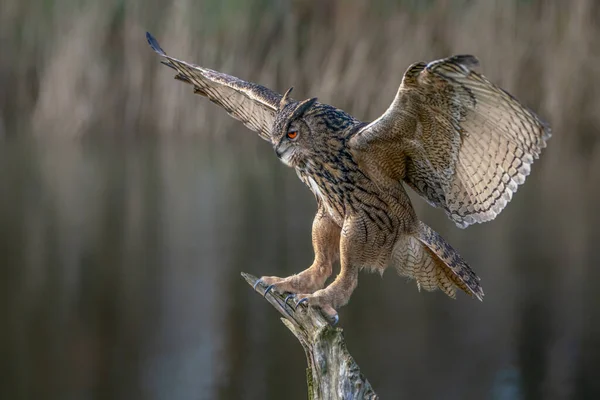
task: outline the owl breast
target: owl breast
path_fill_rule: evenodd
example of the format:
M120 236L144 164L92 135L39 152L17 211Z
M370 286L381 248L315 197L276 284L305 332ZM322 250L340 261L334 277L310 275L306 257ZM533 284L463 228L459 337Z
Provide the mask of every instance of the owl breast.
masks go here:
M309 188L314 195L320 207L324 208L337 225L343 226L345 210L343 197L332 188L328 188L328 183L324 181L321 177L315 177L303 170L297 169L297 173L299 177Z

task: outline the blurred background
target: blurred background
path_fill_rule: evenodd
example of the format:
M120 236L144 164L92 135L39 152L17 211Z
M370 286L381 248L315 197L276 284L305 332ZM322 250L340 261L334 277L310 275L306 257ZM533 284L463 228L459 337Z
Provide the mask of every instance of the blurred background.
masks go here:
M188 87L174 80L145 42L144 31L151 31L171 55L269 86L281 92L294 85L296 98L316 96L367 121L378 117L390 104L406 68L415 61L436 59L459 53L477 54L486 77L501 85L552 124L553 139L506 210L494 222L459 230L440 212L413 196L418 215L453 244L481 277L486 296L483 304L461 295L455 302L441 293L418 293L416 285L387 271L384 277L363 273L351 303L339 312L350 351L382 399L600 399L600 292L600 255L596 248L600 233L600 5L596 0L403 0L249 0L103 0L1 0L0 19L0 399L305 399L305 359L300 345L279 320L279 315L241 280L240 272L286 276L308 267L313 260L310 231L316 206L312 194L274 155L269 145Z

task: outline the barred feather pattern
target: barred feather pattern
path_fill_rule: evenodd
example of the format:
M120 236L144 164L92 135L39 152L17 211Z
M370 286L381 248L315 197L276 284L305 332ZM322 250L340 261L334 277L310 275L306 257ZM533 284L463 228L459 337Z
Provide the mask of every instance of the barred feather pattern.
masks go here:
M502 211L529 174L534 160L538 158L551 134L549 126L507 92L491 83L483 76L470 69L479 64L474 56L456 56L427 64L420 62L409 67L394 101L384 115L361 130L353 140L352 147L359 153L371 153L372 157L382 158L376 173L403 180L432 205L443 208L451 219L462 228L474 223L492 220ZM385 160L395 160L395 164Z
M240 121L248 128L258 133L262 139L270 141L272 127L275 120L278 108L282 95L263 86L240 79L236 77L183 61L167 55L153 36L147 33L146 37L152 49L164 59L163 64L173 69L177 72L175 79L193 86L194 93L207 97L210 101L224 108L231 116Z
M472 270L455 249L446 242L439 234L420 221L416 235L406 235L400 238L396 244L392 253L391 263L400 275L416 280L418 288L433 291L439 288L451 298L455 298L457 288L482 301L484 295L483 290L479 283L480 279Z

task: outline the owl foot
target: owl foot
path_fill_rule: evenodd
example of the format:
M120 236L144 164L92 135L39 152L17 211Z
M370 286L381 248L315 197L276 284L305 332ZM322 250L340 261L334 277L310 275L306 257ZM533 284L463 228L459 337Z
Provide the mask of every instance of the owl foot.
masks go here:
M301 293L313 293L323 286L322 279L315 279L310 274L303 273L295 275L285 278L281 278L273 276L271 277L262 277L255 283L254 287L255 291L258 284L266 285L267 287L263 295L266 296L272 289L281 294L288 293L294 294Z
M339 316L337 312L334 307L332 300L327 296L327 292L323 290L320 290L312 294L301 294L297 296L301 299L296 303L296 311L300 305L319 308L322 314L328 321L333 327L339 322Z

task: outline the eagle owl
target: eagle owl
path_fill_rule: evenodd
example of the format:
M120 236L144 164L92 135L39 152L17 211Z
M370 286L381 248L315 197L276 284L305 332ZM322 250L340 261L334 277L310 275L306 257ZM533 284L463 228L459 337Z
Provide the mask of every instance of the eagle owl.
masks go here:
M529 174L532 163L540 154L550 136L549 126L512 96L472 69L478 65L477 59L469 55L459 55L427 63L419 62L410 65L390 106L378 119L366 124L337 108L318 102L316 97L297 102L290 95L291 89L282 95L267 88L232 76L176 59L166 54L151 35L147 34L148 43L163 58L163 63L176 71L175 79L191 85L196 93L207 97L272 145L277 156L284 164L295 169L299 177L314 194L319 207L312 225L312 240L315 256L311 266L298 274L284 278L264 275L260 280L267 288L264 295L273 289L297 299L297 303L319 308L334 324L339 319L336 309L347 304L357 284L359 271L364 268L382 273L389 266L396 268L399 274L414 279L420 289L431 291L438 288L448 295L455 298L456 287L481 300L483 293L478 277L456 251L437 233L417 218L405 189L405 183L432 205L444 209L449 218L462 228L494 219L503 209ZM331 284L324 286L336 261L340 261L340 272Z

